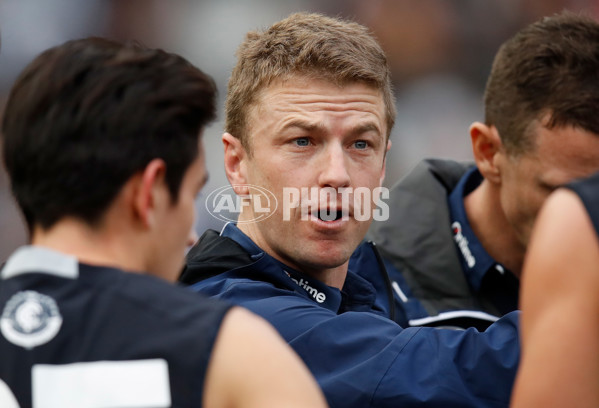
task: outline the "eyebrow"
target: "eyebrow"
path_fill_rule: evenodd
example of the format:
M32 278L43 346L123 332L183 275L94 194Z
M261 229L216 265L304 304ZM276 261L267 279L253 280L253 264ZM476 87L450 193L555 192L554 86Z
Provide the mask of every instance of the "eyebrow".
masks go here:
M309 131L316 131L324 129L324 126L321 124L310 122L305 121L300 119L295 119L288 123L283 126L282 130L286 130L292 128L298 128L302 130Z
M373 131L382 134L382 132L379 128L378 126L371 122L366 122L368 123L361 124L352 130L351 134L361 134Z

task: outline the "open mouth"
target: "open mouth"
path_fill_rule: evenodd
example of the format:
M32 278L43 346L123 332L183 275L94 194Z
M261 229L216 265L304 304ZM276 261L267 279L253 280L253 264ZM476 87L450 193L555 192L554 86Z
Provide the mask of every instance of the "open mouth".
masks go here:
M341 210L333 210L321 209L320 211L316 211L313 215L319 219L320 220L326 222L330 222L337 221L343 219L345 213Z

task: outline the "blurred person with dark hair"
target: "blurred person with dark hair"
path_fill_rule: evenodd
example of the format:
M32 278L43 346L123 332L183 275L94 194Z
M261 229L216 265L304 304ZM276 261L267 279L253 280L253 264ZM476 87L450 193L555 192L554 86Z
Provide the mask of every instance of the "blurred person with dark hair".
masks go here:
M599 310L599 172L592 177L569 184L553 193L543 206L533 229L523 269L521 302L522 312L522 359L512 399L513 408L554 407L599 407L599 324L597 320Z
M507 406L519 356L517 313L506 317L485 332L402 328L389 318L391 296L379 296L370 280L387 277L373 244L362 242L373 215L357 216L363 208L375 208L375 196L385 176L385 159L395 111L386 56L367 28L357 23L316 14L296 13L263 30L249 32L237 51L238 59L228 85L224 142L226 174L237 195L255 202L243 206L236 223L228 223L221 232L208 230L190 251L181 280L197 291L242 305L266 318L301 356L321 386L331 407L420 407L427 406L494 407ZM270 191L279 204L263 220L260 194L252 194L255 187ZM361 264L347 268L351 253L359 254ZM292 199L285 191L311 190L312 197L299 193ZM357 191L368 192L361 202ZM347 193L348 206L341 197Z
M131 44L126 45L99 38L72 41L45 51L26 67L11 90L2 124L3 157L15 198L26 219L31 245L21 247L11 255L0 271L0 406L5 407L209 407L325 406L323 396L301 361L266 322L247 311L170 286L183 266L184 251L190 243L195 198L207 179L201 132L215 116L215 86L212 79L178 55Z
M564 12L540 20L524 28L501 46L495 58L485 91L485 123L476 122L469 128L475 165L437 159L424 160L390 191L390 220L372 223L368 236L376 242L387 263L396 294L396 321L403 326L449 326L459 328L475 327L483 330L500 317L518 308L519 278L532 227L540 207L551 191L575 178L587 176L599 170L599 81L599 23L587 16Z

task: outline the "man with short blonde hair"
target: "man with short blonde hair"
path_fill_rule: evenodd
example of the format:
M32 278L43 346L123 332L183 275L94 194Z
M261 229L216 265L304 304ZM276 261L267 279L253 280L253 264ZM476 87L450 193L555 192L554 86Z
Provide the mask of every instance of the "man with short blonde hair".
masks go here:
M243 305L269 320L305 361L322 388L331 407L417 407L428 406L493 407L507 405L518 359L517 313L505 318L485 332L420 329L403 329L389 319L391 297L376 296L378 288L347 265L352 254L362 257L361 270L374 281L387 278L374 245L367 243L361 244L372 217L362 220L363 209L379 203L376 191L380 191L394 112L386 56L366 28L355 23L314 14L296 13L261 32L250 32L238 50L238 63L232 73L227 102L227 126L223 136L226 175L238 195L258 199L250 194L252 185L271 192L280 204L270 216L258 222L257 205L244 205L236 224L227 224L221 233L207 231L189 253L182 280L197 291Z

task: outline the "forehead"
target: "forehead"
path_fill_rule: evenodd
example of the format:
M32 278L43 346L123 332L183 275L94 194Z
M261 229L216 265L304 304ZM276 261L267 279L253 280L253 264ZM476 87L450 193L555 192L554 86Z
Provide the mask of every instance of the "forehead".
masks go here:
M385 109L382 91L363 82L355 82L339 85L327 80L294 75L283 79L279 79L262 88L250 110L250 118L255 118L261 114L285 113L306 114L312 115L320 113L337 113L341 114L351 112L368 116L381 123L382 131L385 132Z

